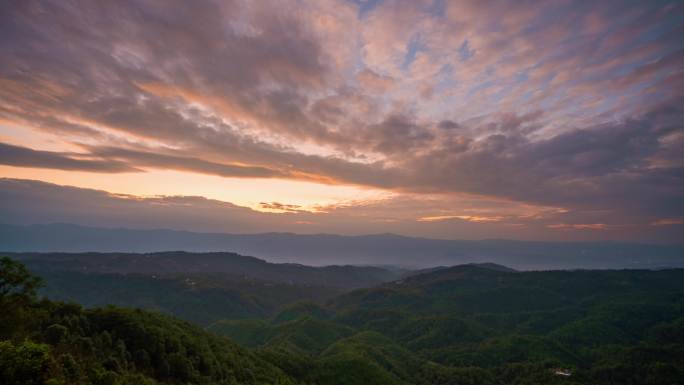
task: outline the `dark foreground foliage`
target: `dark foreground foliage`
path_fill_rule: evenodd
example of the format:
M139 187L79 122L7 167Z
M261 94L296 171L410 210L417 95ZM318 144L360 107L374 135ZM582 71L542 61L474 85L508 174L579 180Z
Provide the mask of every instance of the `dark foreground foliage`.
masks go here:
M8 385L52 384L154 384L159 383L182 384L289 384L294 383L278 368L225 338L214 335L186 322L152 312L110 307L85 310L79 305L37 300L35 296L36 281L17 262L1 259L0 285L14 288L2 294L2 332L0 346L0 383ZM5 311L7 302L12 302L11 312ZM24 279L7 279L22 274Z

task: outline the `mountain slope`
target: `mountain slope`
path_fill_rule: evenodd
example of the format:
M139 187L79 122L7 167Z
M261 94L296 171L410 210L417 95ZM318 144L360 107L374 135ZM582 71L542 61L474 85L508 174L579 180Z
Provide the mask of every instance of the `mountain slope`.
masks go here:
M268 320L222 321L212 325L211 330L238 338L246 336L245 345L255 347L266 357L273 357L287 373L301 380L311 380L310 373L318 373L329 382L333 378L344 379L346 383L377 383L400 384L648 384L678 384L684 373L684 341L682 332L684 323L684 270L662 270L516 272L488 265L463 265L431 270L374 287L356 290L332 299L325 307L300 304ZM555 374L559 367L570 371L571 379ZM286 358L303 356L308 363Z
M306 300L320 303L353 288L365 287L398 277L403 271L372 267L338 266L314 267L291 264L273 264L256 258L243 256L233 253L201 253L166 252L147 254L117 253L31 253L9 254L14 258L23 262L32 272L45 280L46 286L42 292L53 300L74 301L86 306L115 305L157 310L204 326L225 318L236 319L273 316L282 306L301 300Z

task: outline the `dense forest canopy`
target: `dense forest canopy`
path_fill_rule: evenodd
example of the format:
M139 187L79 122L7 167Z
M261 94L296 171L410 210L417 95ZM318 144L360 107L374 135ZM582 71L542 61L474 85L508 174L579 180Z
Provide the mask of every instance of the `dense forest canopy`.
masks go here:
M360 384L445 384L601 384L681 384L684 373L684 270L631 270L517 272L494 264L466 265L420 271L365 288L339 291L316 299L300 292L273 300L268 311L216 320L222 313L188 322L173 317L193 318L177 310L208 293L186 283L141 289L139 301L128 304L154 311L121 307L90 307L43 298L43 294L77 292L62 289L67 279L55 279L54 275L67 274L71 284L97 291L113 287L112 282L131 283L153 280L150 276L76 271L29 263L30 269L13 259L1 258L0 269L0 384L18 384ZM245 290L246 278L207 277L201 285L214 284L223 295L229 282L243 298L229 297L220 302L208 302L203 309L222 308L249 298L257 303L272 293ZM178 301L178 307L159 308L154 301L156 289L165 290L165 296ZM172 274L162 279L177 283L179 278ZM118 304L124 306L130 297L122 296ZM34 273L46 274L45 281ZM291 282L291 289L303 283Z

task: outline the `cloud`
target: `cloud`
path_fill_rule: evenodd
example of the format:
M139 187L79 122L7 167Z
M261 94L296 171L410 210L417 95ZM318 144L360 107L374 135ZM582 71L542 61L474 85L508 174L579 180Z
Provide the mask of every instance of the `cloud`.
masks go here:
M139 172L140 170L121 162L92 159L81 159L74 155L63 154L58 152L42 151L27 148L3 143L0 143L0 164L33 168L43 168L65 170L98 172L109 173L132 172Z
M450 120L444 120L440 122L439 121L438 127L442 129L446 129L448 130L460 128L460 125L457 123Z
M610 225L602 223L582 224L567 224L561 223L563 224L553 224L547 225L548 228L555 229L567 230L571 229L586 230L605 230L618 227L622 227L623 226Z
M212 162L201 159L174 155L163 153L165 151L139 151L128 149L109 147L95 147L90 149L92 154L105 158L124 161L128 163L135 164L141 167L146 167L194 172L221 176L226 177L246 177L257 178L288 177L286 173L264 167L224 164Z
M301 205L287 204L276 202L259 202L259 209L269 212L284 213L290 213L307 212L310 210L305 210ZM314 222L301 221L296 222L299 223L312 223Z
M416 220L422 222L430 222L457 219L475 223L482 222L497 222L501 221L504 217L486 217L482 216L460 215L441 215L437 216L433 216L421 217Z
M3 123L49 136L65 147L64 151L46 151L21 138L0 146L0 162L17 167L116 173L163 169L240 178L282 178L383 189L405 197L443 196L448 205L467 195L537 207L563 208L567 217L538 226L628 223L644 227L663 219L684 216L684 129L681 22L684 7L676 3L666 7L657 2L532 2L525 7L513 2L448 1L438 10L431 1L384 1L362 12L348 1L321 1L303 6L298 2L234 2L168 3L127 2L75 5L58 1L24 2L0 5L0 118ZM504 215L452 211L437 205L411 212L405 219L451 217L461 221L423 221L412 226L471 221L464 218L497 218ZM375 223L396 223L385 211L374 218ZM273 198L283 211L297 211Z
M380 93L389 91L393 87L395 86L396 82L392 77L380 75L367 68L366 68L356 74L356 79L360 84L362 88L375 92Z
M32 180L0 179L0 214L4 223L21 224L60 222L102 227L159 228L208 232L231 232L236 233L273 232L331 233L346 234L393 233L452 239L476 239L491 238L492 233L502 238L549 240L633 240L665 242L678 241L680 234L679 226L652 226L648 223L625 225L624 218L616 218L616 222L597 222L606 218L605 213L568 211L552 207L534 206L483 197L462 195L457 197L446 196L400 195L364 201L352 201L320 207L306 208L295 204L276 202L263 202L257 210L221 201L195 196L139 196L109 193L105 191L56 185Z
M543 140L532 140L516 133L490 135L470 143L466 151L449 147L409 160L415 172L416 186L434 186L442 190L456 189L473 193L506 197L510 199L572 208L589 207L636 212L681 212L683 206L679 202L684 196L681 171L680 167L660 167L652 162L664 149L665 138L683 130L677 121L684 116L680 108L671 107L655 111L639 119L611 123L568 132ZM667 157L672 160L682 157L671 154Z
M664 219L660 219L651 223L652 226L665 226L680 225L684 225L684 219L680 218L666 218Z

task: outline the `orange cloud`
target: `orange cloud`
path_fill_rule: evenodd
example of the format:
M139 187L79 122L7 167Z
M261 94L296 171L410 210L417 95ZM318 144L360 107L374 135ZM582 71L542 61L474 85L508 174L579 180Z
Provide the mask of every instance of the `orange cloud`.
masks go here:
M554 229L569 230L573 229L582 230L605 230L619 227L623 227L626 225L613 225L601 223L585 224L569 224L562 223L558 224L551 224L546 226L547 228Z
M358 73L356 77L361 86L374 92L385 92L391 89L396 83L395 79L389 76L380 75L369 69L364 69Z
M490 217L481 216L461 215L439 215L437 216L427 216L418 218L417 221L422 222L432 222L448 220L454 219L458 219L470 222L474 222L478 223L485 222L498 222L504 219L500 216Z

